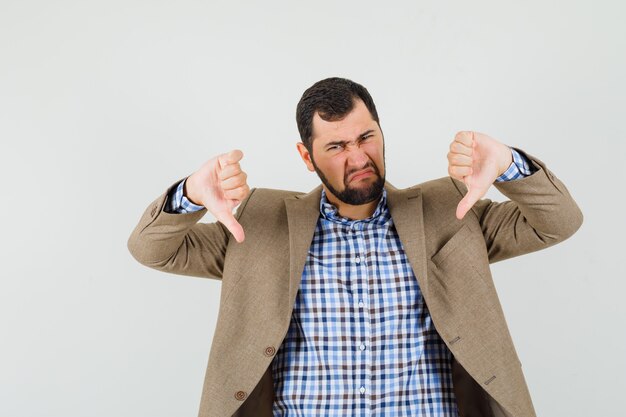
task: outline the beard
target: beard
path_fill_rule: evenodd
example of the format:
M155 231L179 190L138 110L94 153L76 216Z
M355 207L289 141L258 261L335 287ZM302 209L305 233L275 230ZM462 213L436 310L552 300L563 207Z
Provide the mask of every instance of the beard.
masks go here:
M319 177L325 186L341 201L346 204L353 205L358 205L365 204L380 198L385 182L385 178L381 176L378 167L370 160L365 166L346 173L343 180L344 190L342 191L337 190L328 180L322 171L318 167L311 156L311 161ZM374 172L376 178L374 182L360 187L352 187L348 181L349 176L353 173L367 168L371 168Z

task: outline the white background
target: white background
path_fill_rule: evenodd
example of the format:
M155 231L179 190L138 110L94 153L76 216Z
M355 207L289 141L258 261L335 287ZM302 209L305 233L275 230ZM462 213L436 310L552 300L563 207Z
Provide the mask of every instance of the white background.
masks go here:
M584 225L572 238L552 248L492 265L493 274L538 415L580 417L622 414L626 370L623 163L625 151L626 81L626 7L621 1L443 2L407 1L384 5L380 2L72 1L0 0L0 168L3 187L0 208L1 251L0 312L0 415L9 417L196 416L205 369L217 317L220 281L164 274L137 264L126 248L127 239L147 205L175 181L195 171L206 159L236 147L244 151L242 166L248 173L250 186L310 191L320 180L306 169L296 151L295 107L305 88L328 76L347 77L366 86L376 102L386 140L388 180L399 188L447 175L446 152L457 130L477 130L538 157L565 183L584 213ZM488 196L503 199L494 189Z

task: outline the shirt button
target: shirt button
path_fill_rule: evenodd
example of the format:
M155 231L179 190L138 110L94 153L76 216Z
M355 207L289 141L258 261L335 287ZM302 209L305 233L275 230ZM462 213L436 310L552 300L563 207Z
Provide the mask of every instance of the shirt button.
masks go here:
M359 300L359 304L358 302L359 307L364 307L364 304L362 300Z
M365 344L361 344L359 348L360 348L361 351L365 350L366 348Z
M361 261L361 260L360 256L357 255L355 259L355 261L358 265Z
M364 386L361 386L359 391L360 391L361 394L364 394L366 390Z

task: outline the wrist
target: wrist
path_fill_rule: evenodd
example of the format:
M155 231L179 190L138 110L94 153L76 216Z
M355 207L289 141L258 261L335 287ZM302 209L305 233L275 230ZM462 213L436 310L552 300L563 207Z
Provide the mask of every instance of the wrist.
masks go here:
M183 195L193 204L200 206L202 206L201 200L195 193L195 188L193 184L192 175L185 179L183 187Z
M513 162L513 153L512 148L506 145L504 145L502 150L502 154L501 159L499 164L498 175L499 176L500 176L507 171Z

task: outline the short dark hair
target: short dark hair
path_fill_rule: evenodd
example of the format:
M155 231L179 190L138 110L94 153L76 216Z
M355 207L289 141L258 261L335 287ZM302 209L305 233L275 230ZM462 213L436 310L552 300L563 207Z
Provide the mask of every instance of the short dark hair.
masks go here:
M380 127L379 119L373 99L365 87L348 79L336 77L332 77L318 81L306 90L298 103L296 111L296 120L301 139L306 148L312 152L312 120L316 111L324 121L335 121L343 119L354 107L356 99L361 99L369 111L372 117Z

